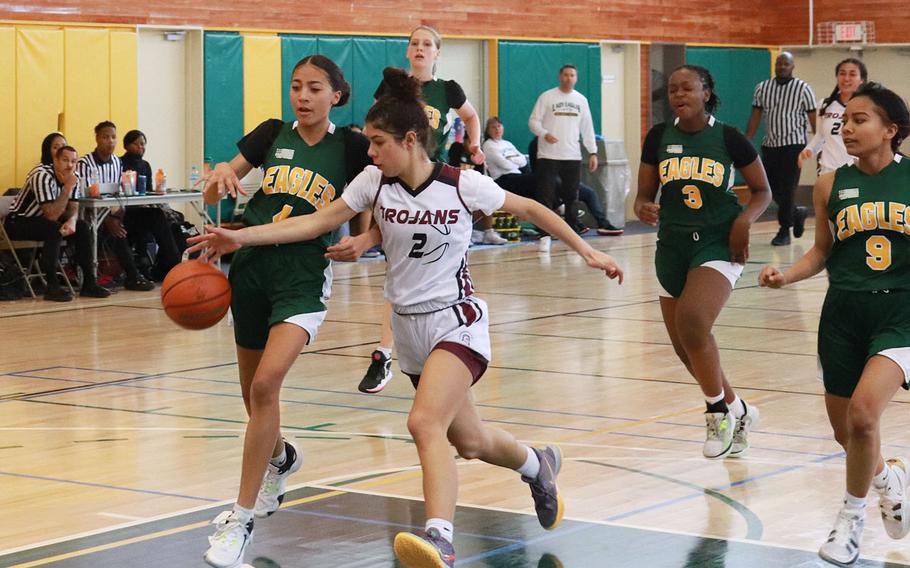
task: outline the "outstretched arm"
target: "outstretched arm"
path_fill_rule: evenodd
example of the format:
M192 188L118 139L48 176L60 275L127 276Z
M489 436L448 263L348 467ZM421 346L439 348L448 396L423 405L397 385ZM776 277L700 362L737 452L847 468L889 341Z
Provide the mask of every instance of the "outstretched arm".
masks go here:
M506 191L503 209L521 218L526 219L563 241L584 259L588 266L602 270L610 279L617 278L621 285L623 279L623 272L612 257L595 249L577 235L573 229L562 219L552 211L537 202L511 193Z

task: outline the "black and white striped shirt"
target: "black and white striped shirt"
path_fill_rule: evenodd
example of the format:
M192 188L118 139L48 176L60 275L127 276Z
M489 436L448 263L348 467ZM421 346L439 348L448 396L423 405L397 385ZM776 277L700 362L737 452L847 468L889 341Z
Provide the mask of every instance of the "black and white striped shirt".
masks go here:
M59 196L65 185L58 180L53 165L47 165L41 164L32 169L27 176L25 186L15 198L10 209L10 213L24 217L37 217L42 215L40 205L54 201ZM77 182L70 197L74 199L81 197L81 183ZM76 172L77 178L81 176Z
M791 145L805 145L807 141L808 113L816 111L815 94L807 83L794 77L781 86L774 77L758 84L755 89L753 107L762 109L766 123L766 132L761 146L776 147Z
M76 171L87 186L95 181L99 183L120 183L122 174L122 164L120 158L113 154L107 162L101 162L94 152L83 155L77 163ZM97 176L97 180L93 180L93 175Z

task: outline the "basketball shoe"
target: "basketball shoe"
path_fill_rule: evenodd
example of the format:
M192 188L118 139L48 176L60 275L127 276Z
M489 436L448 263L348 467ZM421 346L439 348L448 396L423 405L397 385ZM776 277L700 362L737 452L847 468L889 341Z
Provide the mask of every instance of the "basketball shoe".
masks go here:
M907 493L908 489L908 470L906 462L903 458L893 458L886 461L886 465L889 469L886 486L879 490L879 506L884 526L887 533L892 539L901 539L910 532L910 512Z
M819 556L829 562L842 566L848 566L855 562L859 555L859 546L865 521L862 516L843 508L838 514L834 527L826 541L819 550Z
M358 386L358 390L365 393L375 393L380 392L393 377L393 373L391 369L391 358L385 356L385 354L378 350L374 350L371 356L371 363L365 375Z
M725 413L718 412L714 413L708 412L705 413L706 426L706 438L703 449L703 455L709 459L717 459L725 457L732 451L733 443L734 431L736 427L736 419L729 411Z
M211 522L217 527L215 533L209 538L210 546L203 557L207 564L216 568L241 568L245 551L252 541L253 519L244 524L233 511L223 511Z
M555 529L561 521L564 513L564 504L557 487L556 480L561 468L561 451L557 446L551 445L542 449L530 448L537 454L540 464L540 470L535 480L522 475L522 480L529 484L539 522L544 529L549 530Z
M286 459L283 465L279 467L269 463L256 501L254 515L259 518L265 518L277 511L284 499L286 483L288 477L299 470L303 462L303 457L293 443L283 439L285 447Z
M394 540L394 552L399 561L407 568L453 568L455 564L455 553L453 544L444 539L436 528L430 528L423 536L402 532L397 534Z
M744 456L749 447L748 437L751 429L757 427L760 419L760 414L757 407L747 403L743 400L742 402L746 410L745 414L737 420L734 430L732 447L730 452L729 457L736 458Z

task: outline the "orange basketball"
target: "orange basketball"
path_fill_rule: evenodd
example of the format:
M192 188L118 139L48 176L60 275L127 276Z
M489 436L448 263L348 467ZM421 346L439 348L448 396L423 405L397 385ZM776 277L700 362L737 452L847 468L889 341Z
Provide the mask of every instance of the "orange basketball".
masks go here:
M190 260L179 264L168 273L161 286L161 301L167 315L180 326L189 329L203 329L213 326L224 317L231 303L231 288L227 278L216 266L197 260Z

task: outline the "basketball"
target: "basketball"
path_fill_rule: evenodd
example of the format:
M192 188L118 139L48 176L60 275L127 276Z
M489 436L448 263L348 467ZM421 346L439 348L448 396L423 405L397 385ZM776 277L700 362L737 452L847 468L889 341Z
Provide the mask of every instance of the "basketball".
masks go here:
M198 330L213 326L224 317L231 303L231 289L228 279L217 267L198 260L190 260L177 265L168 273L161 286L161 301L167 315L182 328Z

